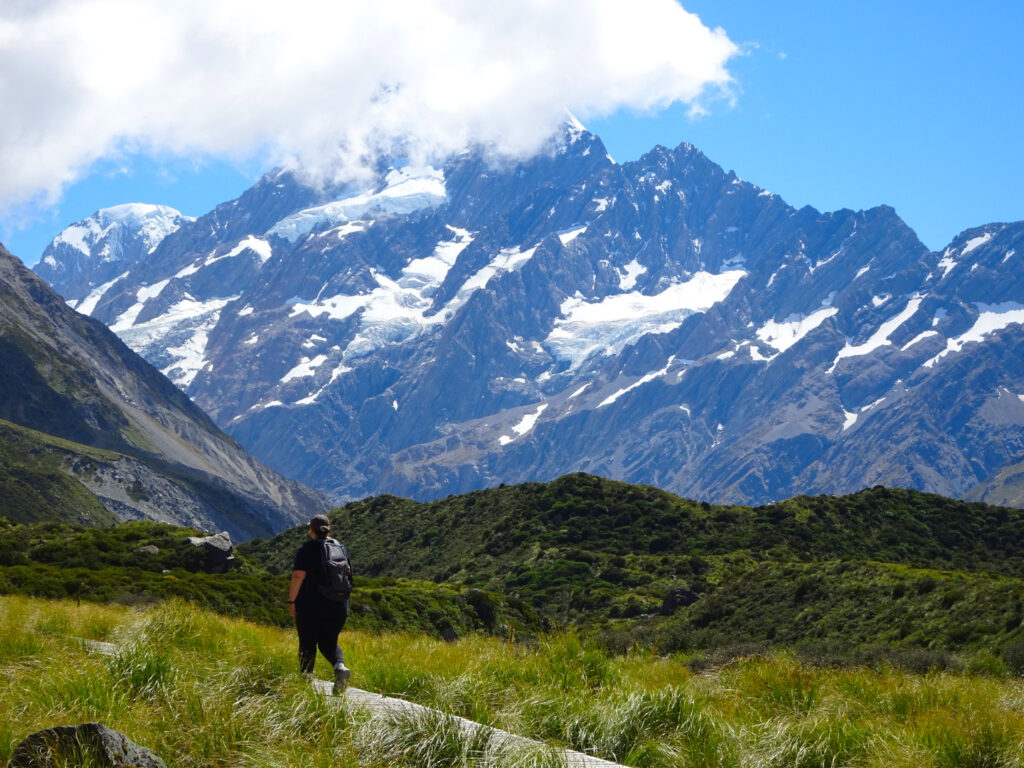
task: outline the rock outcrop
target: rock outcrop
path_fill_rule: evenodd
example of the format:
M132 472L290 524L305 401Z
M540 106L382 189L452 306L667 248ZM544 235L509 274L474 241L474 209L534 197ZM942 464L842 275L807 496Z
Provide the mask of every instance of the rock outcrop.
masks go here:
M30 735L14 747L9 768L60 768L64 766L79 765L97 768L167 768L166 763L150 749L138 745L119 732L99 723L92 722L73 726L59 726L43 730Z

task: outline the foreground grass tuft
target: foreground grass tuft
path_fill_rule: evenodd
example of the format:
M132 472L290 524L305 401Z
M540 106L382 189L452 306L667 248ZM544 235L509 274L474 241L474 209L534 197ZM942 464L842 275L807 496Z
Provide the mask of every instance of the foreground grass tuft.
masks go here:
M154 750L174 766L260 767L361 765L418 768L505 766L541 768L563 764L557 747L568 747L639 768L678 766L713 768L801 768L839 766L910 768L1024 768L1024 680L966 671L911 672L890 666L829 669L783 654L740 657L695 674L685 658L669 659L638 652L616 657L570 633L549 636L530 647L474 636L449 645L419 635L346 632L341 639L358 687L408 698L449 714L368 715L315 695L297 672L293 632L220 617L178 600L138 610L6 596L0 598L0 765L6 766L15 744L31 732L56 725L98 720ZM503 741L487 730L469 732L455 716L465 717L548 743L544 748ZM90 653L75 637L116 642L121 652L110 658ZM317 675L327 679L331 673L320 659Z

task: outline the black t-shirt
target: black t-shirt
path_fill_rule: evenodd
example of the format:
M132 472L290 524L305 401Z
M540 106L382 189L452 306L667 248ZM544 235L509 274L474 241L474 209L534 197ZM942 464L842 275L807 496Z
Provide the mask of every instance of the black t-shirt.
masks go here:
M321 578L321 573L323 566L323 541L310 538L297 551L294 559L293 570L304 571L306 576L302 583L296 599L297 610L306 607L314 607L320 610L331 611L341 610L344 604L329 599L320 594L317 585Z

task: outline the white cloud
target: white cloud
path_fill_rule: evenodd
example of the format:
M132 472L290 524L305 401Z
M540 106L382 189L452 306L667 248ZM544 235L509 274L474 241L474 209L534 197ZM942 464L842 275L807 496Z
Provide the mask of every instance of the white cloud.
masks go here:
M569 110L585 120L623 108L654 110L678 101L698 107L708 95L729 86L726 63L738 50L722 30L710 30L673 0L521 0L515 3L454 0L272 0L9 0L0 9L0 207L42 194L52 199L95 160L128 151L263 159L270 163L297 161L334 175L353 173L361 160L402 141L419 157L454 151L475 142L493 144L504 153L520 156L540 149Z

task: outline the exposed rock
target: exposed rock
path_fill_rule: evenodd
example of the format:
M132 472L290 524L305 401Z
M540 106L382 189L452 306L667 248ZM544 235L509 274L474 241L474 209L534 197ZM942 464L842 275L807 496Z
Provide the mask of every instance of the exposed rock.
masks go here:
M158 547L154 545L145 545L136 549L135 551L140 554L149 555L157 555L161 552Z
M671 615L677 608L689 606L701 599L700 595L692 590L685 588L673 588L668 591L664 598L660 611L661 615Z
M208 573L224 573L234 566L235 562L233 555L233 546L228 531L223 531L219 533L204 537L189 537L188 542L203 551L204 556L202 566L202 570Z
M86 765L98 768L167 768L166 763L151 750L136 744L120 733L100 723L93 722L74 726L59 726L40 731L28 736L15 747L9 764L10 768L60 768L73 765Z

